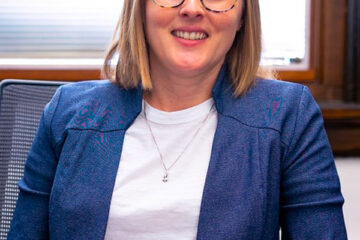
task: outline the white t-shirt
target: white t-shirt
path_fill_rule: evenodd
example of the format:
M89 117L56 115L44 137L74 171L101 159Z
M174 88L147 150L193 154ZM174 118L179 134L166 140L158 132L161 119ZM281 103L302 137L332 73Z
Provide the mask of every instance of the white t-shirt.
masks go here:
M182 155L169 172L168 182L163 183L164 170L155 144L145 120L143 111L126 132L118 171L112 197L105 239L110 240L167 240L171 239L182 240L196 239L199 214L205 180L210 158L213 140L217 122L217 115L212 98L198 105L184 110L172 112L166 112L155 109L146 103L146 115L167 167L169 167L183 151ZM197 135L193 138L196 131L209 113L208 118L201 128ZM185 150L185 146L192 140L191 144Z

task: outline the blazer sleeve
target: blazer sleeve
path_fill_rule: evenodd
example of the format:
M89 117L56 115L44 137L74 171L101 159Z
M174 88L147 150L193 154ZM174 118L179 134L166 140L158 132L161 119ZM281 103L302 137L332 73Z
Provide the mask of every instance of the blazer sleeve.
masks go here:
M340 189L340 184L335 165L332 153L324 127L323 120L320 110L307 87L304 86L298 107L296 121L293 132L293 136L283 163L281 181L281 197L280 222L283 240L342 240L347 238L342 210L342 206L344 201Z
M45 107L31 148L25 164L24 176L19 183L20 192L8 236L8 240L22 239L33 240L38 240L49 239L49 199L57 164L57 155L55 149L55 143L53 139L51 125L54 113L56 111L57 105L60 95L60 87L50 102Z

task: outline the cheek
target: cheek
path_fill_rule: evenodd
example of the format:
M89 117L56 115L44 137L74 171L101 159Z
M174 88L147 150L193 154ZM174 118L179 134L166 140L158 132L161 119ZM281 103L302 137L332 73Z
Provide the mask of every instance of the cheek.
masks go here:
M227 54L233 44L239 25L238 22L238 18L235 16L231 18L227 17L218 17L218 19L214 21L213 20L213 25L216 32L218 33L216 42L218 47L214 50L220 55L223 56Z
M171 20L171 16L170 18L169 14L164 14L164 12L159 13L159 10L154 10L148 9L146 13L146 21L145 23L146 29L150 31L149 33L151 33L153 31L165 30Z
M241 8L236 8L228 12L221 14L212 14L210 18L211 24L219 33L221 31L226 32L236 32L238 31L240 26L241 26L241 18L242 20Z
M224 17L220 17L213 21L213 25L217 32L221 34L217 35L225 41L231 41L232 43L232 40L235 36L239 28L239 21L237 17L228 18Z

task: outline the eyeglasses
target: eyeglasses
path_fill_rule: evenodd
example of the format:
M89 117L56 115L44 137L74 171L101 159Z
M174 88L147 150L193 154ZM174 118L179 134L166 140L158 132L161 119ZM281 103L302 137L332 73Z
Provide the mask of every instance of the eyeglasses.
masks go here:
M226 12L232 9L236 4L237 0L200 0L200 1L205 9L216 13ZM165 8L174 8L178 7L183 4L186 0L152 0L153 2L154 3L160 7Z

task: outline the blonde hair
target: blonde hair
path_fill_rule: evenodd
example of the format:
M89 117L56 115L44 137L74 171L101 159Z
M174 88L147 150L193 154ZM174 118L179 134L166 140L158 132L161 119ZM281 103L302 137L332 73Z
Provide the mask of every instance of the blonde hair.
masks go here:
M104 77L109 79L126 89L139 86L140 80L144 90L151 90L152 86L150 74L150 68L147 45L145 38L143 21L144 11L142 0L128 0L124 2L123 10L115 30L112 43L107 51L102 71ZM228 63L234 89L234 95L237 96L244 94L251 86L254 82L256 77L263 77L271 75L271 71L266 71L259 67L261 52L261 30L260 13L258 0L244 0L244 7L242 19L242 28L237 32L232 46L227 54L226 59ZM120 54L115 69L111 67L111 62L116 54Z

